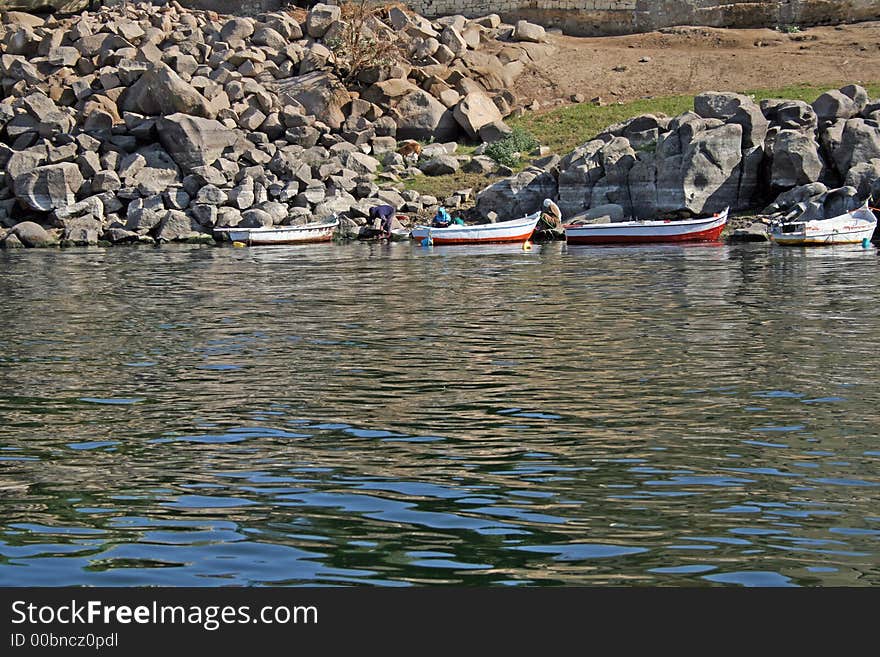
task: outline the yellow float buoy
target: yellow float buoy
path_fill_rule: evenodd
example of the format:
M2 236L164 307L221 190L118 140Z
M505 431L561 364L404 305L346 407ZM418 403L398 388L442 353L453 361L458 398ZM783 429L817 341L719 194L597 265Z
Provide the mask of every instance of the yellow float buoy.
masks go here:
M532 246L531 242L527 239L523 244L522 249L525 250L531 250Z
M246 243L239 241L234 241L232 244L233 247L239 248L246 247Z

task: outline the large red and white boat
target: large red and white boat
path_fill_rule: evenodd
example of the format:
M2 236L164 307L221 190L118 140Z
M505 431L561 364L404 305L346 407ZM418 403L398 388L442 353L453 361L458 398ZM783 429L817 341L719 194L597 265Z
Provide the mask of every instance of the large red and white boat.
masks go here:
M682 220L660 220L583 224L568 224L564 226L566 241L570 244L603 244L708 241L718 240L727 223L728 208L710 217Z

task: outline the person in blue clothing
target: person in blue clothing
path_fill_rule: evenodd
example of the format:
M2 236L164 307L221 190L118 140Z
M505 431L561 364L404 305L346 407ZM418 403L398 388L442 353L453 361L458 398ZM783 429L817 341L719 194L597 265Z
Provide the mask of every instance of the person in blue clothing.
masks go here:
M432 222L432 226L437 227L447 227L452 223L452 219L449 214L445 207L440 206L438 209Z

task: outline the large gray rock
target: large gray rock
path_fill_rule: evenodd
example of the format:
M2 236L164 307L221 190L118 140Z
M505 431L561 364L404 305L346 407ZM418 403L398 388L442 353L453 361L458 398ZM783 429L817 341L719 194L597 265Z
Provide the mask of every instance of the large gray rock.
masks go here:
M762 112L761 108L745 95L728 92L721 92L709 91L697 95L694 100L694 111L701 117L708 119L717 119L742 126L742 148L747 149L762 145L768 129L769 123Z
M459 126L454 117L452 112L436 99L425 91L417 89L403 96L397 103L395 109L398 116L397 121L397 139L406 139L443 141L454 140L459 132Z
M342 107L350 101L350 95L344 86L333 74L323 71L314 71L278 82L280 92L287 99L285 102L292 100L302 105L306 113L319 117L322 122L334 129L338 129L345 120L345 115L342 111Z
M700 129L700 121L683 124L679 130L682 146L682 154L665 157L658 161L657 186L658 212L685 210L698 214L719 211L728 206L735 209L746 206L751 202L751 198L740 198L740 180L742 172L742 128L739 124L707 125L708 129Z
M41 226L33 222L28 221L21 222L12 227L10 233L15 236L27 247L41 247L51 245L54 241L53 236Z
M456 106L453 113L455 119L471 139L477 139L481 127L502 120L502 116L496 105L486 93L474 91L468 94Z
M148 115L163 115L180 113L207 118L216 118L218 108L165 64L160 64L140 75L139 79L121 96L119 105L123 110Z
M13 183L15 195L21 203L32 210L47 212L74 204L76 199L76 194L83 184L84 180L77 166L72 163L66 162L41 166L22 174L14 179Z
M254 33L254 25L253 21L247 18L239 17L234 17L225 22L220 31L221 40L227 43L233 44L242 42Z
M839 89L839 91L852 100L854 104L857 114L863 111L868 103L869 99L868 93L862 86L855 84L850 84Z
M514 40L521 41L540 43L546 40L546 34L545 30L542 26L528 22L524 20L519 20L516 24L512 35Z
M165 149L184 172L190 172L193 168L211 165L217 160L225 149L233 145L237 138L236 134L218 121L177 113L159 119L156 124L160 140Z
M310 8L306 23L306 30L309 36L316 38L323 37L329 28L333 23L341 18L341 7L334 5L330 5L319 3Z
M178 210L168 210L159 224L155 234L157 241L161 242L180 241L188 239L198 235L198 231L193 230L192 221L186 213Z
M439 41L448 48L456 56L460 56L467 51L467 43L457 29L452 25L448 25L443 30ZM433 50L436 52L437 48Z
M854 116L859 112L856 104L853 99L838 90L832 90L822 94L812 103L812 107L820 121L832 121L838 119L848 119Z
M420 170L426 175L431 176L445 175L454 173L458 171L460 165L458 160L454 157L450 155L439 155L419 165Z
M503 218L507 219L520 217L540 209L545 198L555 198L557 193L557 182L551 173L529 168L514 176L497 181L479 193L476 199L476 210L483 218L488 217L490 212L496 212Z
M838 173L844 177L852 165L880 157L880 128L862 118L854 118L846 121L839 147L833 150L832 154Z
M818 118L812 107L804 101L779 99L761 100L760 108L771 125L778 126L783 129L816 130L818 126Z
M822 177L825 167L819 152L819 146L811 134L796 130L787 129L781 131L774 137L769 152L771 160L770 183L772 187L779 188L794 187L807 184L818 180Z
M163 200L160 195L155 195L144 199L138 198L132 201L128 206L126 213L126 229L135 232L140 235L145 235L154 229L158 225L165 215L165 210Z
M100 220L90 215L82 217L78 217L70 219L64 222L63 243L81 246L97 244L102 230L102 224Z
M855 188L857 190L859 198L867 198L871 193L872 187L880 178L880 158L875 158L870 160L856 163L848 170L844 183L848 186Z

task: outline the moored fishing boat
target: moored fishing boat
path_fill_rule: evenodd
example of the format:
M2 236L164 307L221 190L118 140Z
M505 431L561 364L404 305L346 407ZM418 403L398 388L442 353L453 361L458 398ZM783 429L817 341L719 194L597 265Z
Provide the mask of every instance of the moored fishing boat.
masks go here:
M251 246L258 245L283 245L320 242L330 241L339 223L338 219L334 217L331 221L296 225L250 228L234 227L214 229L214 234L233 242L241 242Z
M434 245L455 244L476 244L525 242L532 234L540 217L540 212L536 212L522 218L494 223L468 225L452 224L446 227L438 227L422 225L416 226L411 233L412 240L420 240L430 238Z
M714 241L719 238L727 222L728 208L710 217L676 221L670 220L632 221L605 223L583 224L571 223L564 226L566 242L570 244L605 244L704 241Z
M877 225L877 219L866 203L862 207L828 219L800 220L796 218L790 221L777 222L771 225L770 237L776 243L782 245L800 245L807 246L814 245L857 244L872 238Z

